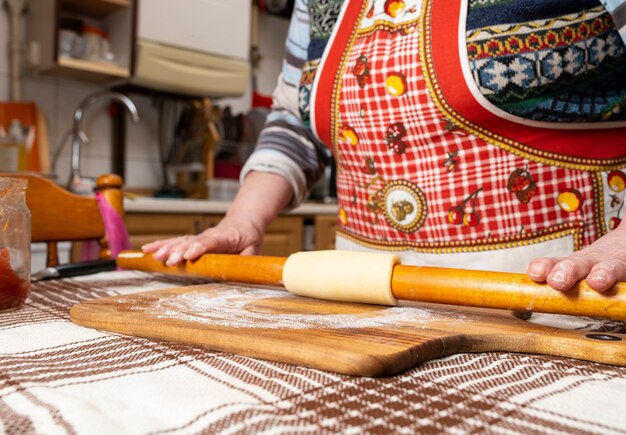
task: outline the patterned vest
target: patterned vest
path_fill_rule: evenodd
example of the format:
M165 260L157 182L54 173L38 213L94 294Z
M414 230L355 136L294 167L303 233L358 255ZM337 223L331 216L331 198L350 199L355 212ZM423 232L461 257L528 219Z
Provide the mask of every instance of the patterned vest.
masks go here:
M570 249L580 249L619 224L626 192L626 126L624 108L626 89L599 90L598 85L624 75L614 72L626 65L622 40L606 41L615 36L610 15L601 9L527 20L522 23L473 23L467 18L468 4L461 0L376 0L345 2L321 61L308 62L303 77L303 108L311 107L311 126L318 138L332 149L337 165L337 184L340 207L338 235L366 248L434 253L474 252L530 245L564 237L572 241ZM594 69L603 70L591 83L573 83L568 89L568 101L551 91L560 81L577 78L576 68Z

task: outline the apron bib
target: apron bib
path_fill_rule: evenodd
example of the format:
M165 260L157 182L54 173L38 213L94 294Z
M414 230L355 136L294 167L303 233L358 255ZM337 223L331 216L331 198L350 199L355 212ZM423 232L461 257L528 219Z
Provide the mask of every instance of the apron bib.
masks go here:
M337 162L337 191L339 204L338 237L354 245L369 248L431 254L479 252L536 245L553 240L562 240L566 251L578 250L616 226L621 218L626 185L626 130L624 122L558 124L522 119L494 107L481 95L469 71L465 27L466 1L454 0L346 1L315 78L310 123L317 137L331 148Z

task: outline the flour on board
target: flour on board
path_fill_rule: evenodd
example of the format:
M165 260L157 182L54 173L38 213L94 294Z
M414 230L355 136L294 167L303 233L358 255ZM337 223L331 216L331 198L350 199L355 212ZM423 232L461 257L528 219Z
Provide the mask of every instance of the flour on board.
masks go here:
M443 315L449 318L448 313L412 307L387 307L369 312L344 314L308 314L300 312L296 313L273 313L250 309L251 305L265 298L285 298L294 297L282 292L266 289L231 286L225 286L212 293L194 292L164 297L153 303L146 313L159 318L175 319L215 326L239 328L288 329L353 329L383 327L401 327L418 328L428 326L430 320ZM462 321L462 316L457 315L455 320Z

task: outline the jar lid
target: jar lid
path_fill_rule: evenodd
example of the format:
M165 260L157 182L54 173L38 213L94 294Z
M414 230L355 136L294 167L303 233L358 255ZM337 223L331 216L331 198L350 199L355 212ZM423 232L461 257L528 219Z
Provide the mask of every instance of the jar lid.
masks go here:
M86 33L90 34L94 34L99 36L103 36L104 31L101 29L95 26L87 24L85 24L84 23L82 31L84 35Z
M13 177L0 177L0 189L15 189L26 190L28 184L28 180L23 178Z

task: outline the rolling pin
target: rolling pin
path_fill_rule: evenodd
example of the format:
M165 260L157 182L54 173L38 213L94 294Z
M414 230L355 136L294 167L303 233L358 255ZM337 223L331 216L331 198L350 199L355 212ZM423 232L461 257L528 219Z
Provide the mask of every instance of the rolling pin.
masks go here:
M194 261L187 261L175 266L169 266L140 251L122 251L116 259L119 268L202 277L218 281L227 281L251 284L283 286L293 294L353 302L395 305L397 299L402 300L520 311L526 311L607 318L613 320L626 320L626 283L618 283L606 292L598 293L581 280L567 292L554 291L548 284L534 282L524 274L434 267L401 265L396 255L343 251L323 251L299 252L288 257L246 256L219 254L206 254ZM376 295L370 297L365 287L377 280L380 284L374 283ZM300 289L304 283L310 282L313 289ZM343 287L354 287L342 295ZM373 276L382 270L382 276Z

